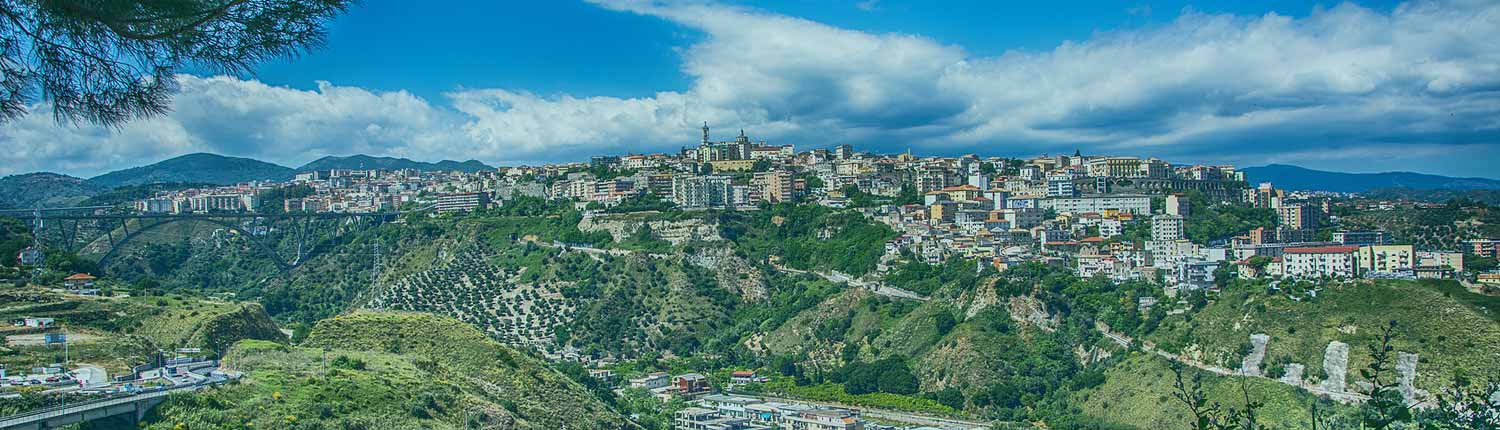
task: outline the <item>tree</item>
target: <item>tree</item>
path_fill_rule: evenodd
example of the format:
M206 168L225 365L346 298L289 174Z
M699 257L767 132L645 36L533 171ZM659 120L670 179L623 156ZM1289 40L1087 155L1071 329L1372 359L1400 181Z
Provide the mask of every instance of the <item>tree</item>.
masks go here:
M1386 377L1393 369L1391 353L1395 351L1392 343L1397 322L1393 319L1382 330L1377 344L1370 345L1371 363L1359 371L1370 387L1369 395L1370 399L1363 404L1360 410L1362 424L1366 428L1379 430L1389 428L1393 423L1408 421L1412 418L1411 413L1395 379Z
M115 126L126 121L163 114L169 110L171 96L176 90L175 74L186 64L221 73L248 73L255 64L270 59L292 57L325 42L324 22L345 11L353 0L0 0L0 123L25 115L28 106L39 101L50 102L55 119Z

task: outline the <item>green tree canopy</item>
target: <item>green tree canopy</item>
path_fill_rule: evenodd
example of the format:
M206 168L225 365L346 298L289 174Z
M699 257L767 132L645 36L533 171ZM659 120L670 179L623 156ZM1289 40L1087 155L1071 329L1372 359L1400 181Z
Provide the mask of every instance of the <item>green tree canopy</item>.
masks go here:
M168 112L176 75L185 64L222 73L247 73L257 63L270 59L291 57L325 42L324 22L348 9L352 0L0 0L0 103L0 123L25 115L28 106L39 101L50 102L55 119L111 125Z

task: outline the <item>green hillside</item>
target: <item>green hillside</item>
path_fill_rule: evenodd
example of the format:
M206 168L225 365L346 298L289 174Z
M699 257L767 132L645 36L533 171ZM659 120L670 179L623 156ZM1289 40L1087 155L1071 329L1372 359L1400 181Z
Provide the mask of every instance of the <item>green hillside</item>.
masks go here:
M1189 316L1169 316L1149 339L1168 351L1196 353L1203 362L1238 367L1251 334L1264 333L1271 337L1267 350L1266 363L1300 363L1306 366L1309 378L1321 371L1325 349L1331 340L1349 344L1349 369L1359 369L1369 362L1368 346L1377 340L1380 329L1392 319L1398 322L1394 345L1397 351L1419 353L1417 387L1432 390L1449 386L1456 371L1472 376L1500 374L1500 299L1472 294L1451 281L1365 281L1350 283L1325 283L1315 297L1302 296L1302 301L1293 300L1284 292L1269 295L1262 284L1232 287L1206 308Z
M1088 415L1107 419L1109 423L1143 429L1187 428L1193 419L1185 405L1171 395L1175 379L1167 359L1140 352L1130 352L1122 361L1110 367L1104 374L1104 383L1095 389L1077 391L1072 398ZM1225 407L1244 408L1244 389L1253 401L1265 403L1259 411L1260 423L1268 428L1293 429L1311 429L1310 406L1318 402L1321 417L1325 414L1348 414L1350 409L1325 400L1320 400L1302 391L1286 385L1258 378L1222 377L1204 375L1204 391L1210 401L1218 402ZM1187 375L1204 372L1189 369Z
M284 181L290 179L295 172L290 168L252 159L204 153L193 153L172 158L148 165L115 171L90 178L87 182L93 185L110 188L123 186L159 183L177 183L186 182L228 185L250 181Z
M149 356L159 349L200 348L208 352L223 353L229 345L242 339L283 340L284 336L259 304L226 302L187 297L138 297L118 298L64 295L31 288L7 288L0 291L0 321L11 321L29 317L54 318L59 326L66 329L70 337L70 353L72 361L101 365L113 374L126 373L131 367L149 362ZM0 355L0 364L20 368L61 362L61 348L19 341L29 336L40 336L23 328L5 327L0 332L14 337L7 347L12 353Z
M74 205L108 189L79 178L54 173L38 172L0 177L0 209L7 209L45 207L64 207Z

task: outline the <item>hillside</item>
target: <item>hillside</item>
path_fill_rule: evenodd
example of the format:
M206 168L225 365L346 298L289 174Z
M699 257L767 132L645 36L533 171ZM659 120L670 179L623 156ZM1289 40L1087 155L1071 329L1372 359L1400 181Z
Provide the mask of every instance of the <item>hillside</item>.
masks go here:
M1326 377L1323 371L1326 348L1331 340L1348 344L1348 381L1358 380L1356 370L1370 363L1369 346L1375 342L1381 328L1391 319L1399 323L1393 344L1397 351L1419 354L1417 388L1433 391L1450 386L1456 372L1468 375L1500 375L1500 300L1468 292L1452 281L1364 281L1353 283L1322 283L1316 297L1304 296L1311 285L1294 286L1270 295L1262 284L1229 289L1211 304L1188 319L1178 316L1168 317L1149 339L1165 350L1186 353L1204 362L1238 369L1252 333L1270 335L1264 362L1268 376L1279 377L1290 362L1305 366L1304 379L1312 383Z
M591 395L588 391L534 358L496 344L471 327L457 321L420 314L358 313L322 321L301 346L293 347L251 340L237 344L225 358L224 366L247 375L241 383L190 396L175 397L151 412L142 424L145 429L218 428L437 429L626 429L635 427Z
M231 157L205 153L195 153L176 157L148 165L110 172L88 179L89 184L110 188L129 185L138 185L158 183L202 183L226 185L259 180L286 181L293 176L294 170L286 167L247 158Z
M108 187L86 181L79 178L53 173L40 172L0 177L0 209L47 207L62 207L75 205L90 197L105 191Z
M1136 351L1127 353L1126 357L1103 373L1104 383L1096 388L1075 392L1074 399L1089 416L1108 417L1111 423L1142 429L1186 428L1192 417L1186 407L1178 400L1169 396L1173 391L1174 376L1166 359ZM1289 386L1258 378L1218 377L1188 368L1186 376L1196 373L1204 377L1204 393L1210 401L1218 402L1226 407L1243 408L1244 403L1241 383L1253 400L1264 403L1258 414L1265 428L1290 429L1312 429L1309 406L1318 403L1321 416L1349 413L1347 408L1312 396Z
M1201 307L1176 304L1158 284L1077 278L1069 268L1027 263L999 272L956 259L940 266L908 261L885 262L882 274L879 247L892 232L850 211L781 205L756 213L644 213L588 219L570 207L523 199L487 212L465 216L407 216L400 222L343 233L285 276L271 274L263 255L210 239L211 227L180 234L172 226L110 266L112 276L160 280L165 289L221 291L260 301L272 316L293 328L318 323L305 347L326 347L383 364L349 378L399 386L410 379L401 357L444 343L457 363L489 352L466 351L470 340L450 339L448 331L415 328L390 335L360 335L376 325L418 324L388 315L435 319L458 325L485 344L521 355L570 353L618 360L622 379L653 371L722 375L733 369L758 369L773 380L745 389L774 395L978 419L1043 422L1054 428L1129 425L1151 428L1181 418L1158 403L1171 395L1158 383L1145 384L1165 363L1134 358L1095 328L1102 322L1114 331L1212 365L1237 363L1252 332L1272 334L1266 368L1283 369L1291 362L1306 364L1312 381L1328 339L1351 344L1351 368L1366 362L1361 354L1380 315L1399 315L1404 323L1400 351L1420 353L1418 387L1427 390L1447 382L1463 363L1486 362L1495 329L1455 334L1460 326L1485 327L1483 300L1414 283L1359 289L1326 288L1316 300L1299 302L1251 288L1230 288ZM1301 390L1260 377L1273 422L1296 423L1291 402L1309 400ZM892 297L826 280L831 271L859 273L920 294L925 300ZM450 427L455 404L480 405L498 400L473 399L420 409L443 412L371 418L411 426ZM466 381L449 378L425 389L472 393ZM1116 401L1153 409L1130 416L1108 413ZM1219 399L1233 378L1209 377ZM304 390L305 375L277 388L283 392ZM1147 310L1136 305L1149 296L1161 304ZM1483 365L1464 368L1475 373L1493 370ZM368 416L354 405L348 416ZM1344 335L1349 317L1358 328ZM418 402L396 394L391 401Z
M478 413L485 428L549 429L562 428L585 429L613 429L632 428L626 420L613 412L585 389L532 356L496 343L474 328L456 320L423 314L362 312L321 321L302 345L310 349L326 349L333 355L346 353L369 354L386 362L398 358L413 366L417 372L404 372L418 380L445 381L453 387L448 390L401 390L408 396L428 395L451 396L451 405ZM454 408L433 408L449 410L450 426L462 425L462 414ZM242 356L235 365L255 375L256 367ZM347 420L347 414L334 414ZM442 398L433 401L441 406Z
M1493 190L1500 189L1500 180L1484 178L1459 178L1407 172L1361 173L1345 173L1314 170L1290 165L1272 164L1267 166L1242 168L1249 183L1272 182L1279 188L1294 190L1312 190L1342 192L1366 192L1374 189L1391 188L1469 190Z
M133 366L146 363L150 353L158 349L201 348L206 352L223 353L233 343L243 339L283 340L284 336L259 304L224 302L185 297L144 297L112 298L64 295L31 288L7 288L0 291L0 321L10 321L28 317L54 318L69 331L72 360L100 364L112 373L123 373ZM61 352L49 347L26 342L27 336L40 336L18 328L5 327L0 333L15 337L6 339L14 354L0 356L0 363L19 368L54 363Z
M361 154L348 156L325 156L295 169L300 172L317 171L335 169L378 169L391 170L412 169L422 171L451 171L474 172L495 169L476 160L470 160L462 162L450 160L444 160L436 162L422 162L403 158L370 156Z

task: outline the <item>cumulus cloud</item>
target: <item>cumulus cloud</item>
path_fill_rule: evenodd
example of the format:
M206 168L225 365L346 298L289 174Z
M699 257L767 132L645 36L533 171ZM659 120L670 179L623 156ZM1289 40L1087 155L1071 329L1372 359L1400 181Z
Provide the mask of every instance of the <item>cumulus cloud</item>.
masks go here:
M169 116L130 124L117 131L53 125L49 114L37 113L0 129L0 141L23 143L23 150L0 153L0 173L34 170L89 171L199 150L298 163L325 153L363 152L420 158L476 158L490 162L577 160L589 154L670 150L694 140L701 120L724 129L744 127L755 137L806 147L848 143L875 150L1022 155L1037 152L1130 153L1188 161L1229 161L1244 164L1306 160L1315 165L1354 168L1401 154L1427 156L1453 151L1494 159L1486 149L1500 145L1500 43L1500 3L1464 0L1412 2L1384 13L1350 4L1315 10L1306 17L1213 15L1187 11L1168 24L1102 33L1043 52L1011 51L999 56L975 57L962 48L919 35L862 32L748 8L701 2L593 0L601 8L663 19L702 33L704 38L680 50L689 88L636 98L536 95L520 89L462 89L431 102L404 92L377 92L323 83L314 91L301 91L230 78L183 77L183 91ZM1453 166L1471 174L1481 163Z

